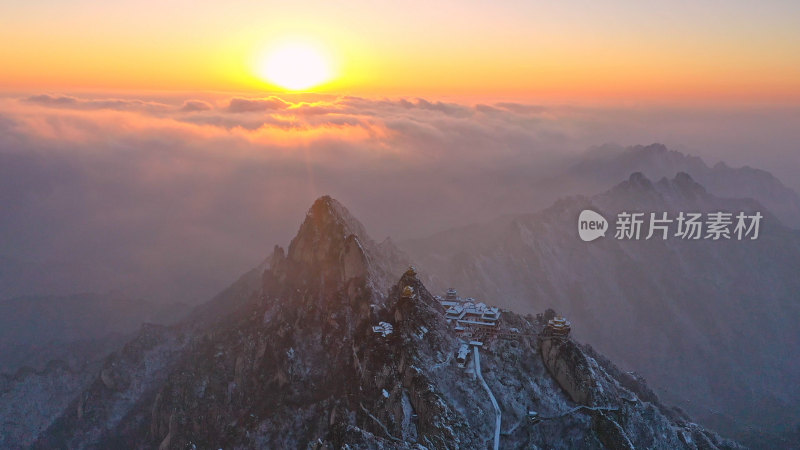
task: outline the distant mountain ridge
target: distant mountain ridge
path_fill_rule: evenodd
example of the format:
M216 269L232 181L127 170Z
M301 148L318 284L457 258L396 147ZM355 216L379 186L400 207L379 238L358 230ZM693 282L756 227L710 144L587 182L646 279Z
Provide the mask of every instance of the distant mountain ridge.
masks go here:
M742 198L751 198L757 200L780 219L784 224L793 228L800 228L800 195L767 171L750 167L733 168L721 161L710 168L700 157L685 154L668 148L660 143L644 146L640 145L624 148L613 146L604 146L587 151L582 160L569 168L566 175L575 179L591 179L603 186L609 186L635 172L640 172L649 179L657 180L663 177L671 178L681 171L688 174L711 193L719 197Z
M84 293L65 296L26 296L0 300L0 372L14 372L23 366L42 368L52 359L74 360L75 365L104 356L128 339L145 322L168 324L180 319L189 310L188 306L179 304L160 305L139 299L132 299L121 295Z

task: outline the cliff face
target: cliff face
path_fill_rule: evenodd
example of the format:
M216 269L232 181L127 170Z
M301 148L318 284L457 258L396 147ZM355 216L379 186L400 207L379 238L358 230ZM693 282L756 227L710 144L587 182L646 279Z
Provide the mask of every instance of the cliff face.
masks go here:
M663 406L637 379L625 376L589 349L564 340L558 348L539 344L540 325L531 318L504 311L501 320L507 336L484 337L480 352L482 376L498 403L502 417L501 429L496 430L496 415L488 393L474 375L475 363L460 368L454 357L462 342L444 316L443 309L411 269L398 280L388 268L402 256L386 257L387 247L374 243L343 207L328 197L314 203L287 252L277 248L262 268L246 276L178 327L148 327L121 351L108 358L90 388L82 392L35 444L39 448L317 448L485 448L499 430L502 448L620 448L621 443L650 448L699 448L685 437L696 431L710 444L705 448L732 448L736 445L693 425ZM377 333L371 328L384 322L391 325L392 332ZM535 410L545 419L538 423L527 418L528 411Z
M599 391L595 377L596 373L585 356L572 341L546 337L541 339L539 345L543 361L549 372L558 383L568 394L573 401L579 404L597 406L598 402L594 395Z

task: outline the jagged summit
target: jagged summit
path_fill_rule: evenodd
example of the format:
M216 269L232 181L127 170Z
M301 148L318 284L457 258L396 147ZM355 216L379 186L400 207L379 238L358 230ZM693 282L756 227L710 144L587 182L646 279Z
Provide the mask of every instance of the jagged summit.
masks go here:
M338 268L340 262L344 263L341 267L341 276L343 280L367 275L370 257L368 248L374 245L361 224L338 202L329 196L323 196L316 200L309 210L296 236L289 245L287 259L292 263L324 269L328 272Z
M654 183L641 172L634 172L626 180L619 183L603 194L601 196L609 201L613 204L628 205L628 207L646 202L659 202L663 201L663 196Z
M644 207L648 204L660 203L673 208L689 207L698 208L712 201L712 197L702 185L698 183L686 172L678 172L673 178L663 177L655 183L641 172L634 172L625 180L599 196L594 200L613 206L617 206L621 208Z
M317 198L308 211L304 221L294 239L290 243L286 257L289 263L297 267L313 268L325 272L328 276L345 281L362 276L379 293L384 293L391 283L391 274L399 271L403 266L408 265L407 260L389 239L379 244L369 236L364 227L342 204L328 195Z
M324 195L315 200L307 212L305 221L301 226L298 236L301 236L304 230L311 228L322 230L330 229L331 226L340 227L343 234L352 234L363 240L371 240L366 230L359 220L354 217L345 206L335 199L328 195Z
M287 257L291 260L308 262L325 258L331 249L329 245L336 243L341 243L351 235L361 242L370 240L364 228L349 212L346 208L333 198L327 195L317 199L308 210L306 217L297 234L290 244ZM327 242L328 246L320 245Z
M701 184L696 182L687 172L678 172L675 177L671 179L664 177L656 183L656 188L665 195L676 196L692 199L700 198L708 196L707 190Z
M688 173L680 171L672 178L664 176L655 183L649 178L641 172L634 172L624 181L615 186L612 190L619 189L663 192L676 189L695 192L706 192L705 188L694 180Z
M632 173L627 181L622 183L624 186L627 182L627 186L638 189L647 190L653 189L653 184L643 173L639 172Z

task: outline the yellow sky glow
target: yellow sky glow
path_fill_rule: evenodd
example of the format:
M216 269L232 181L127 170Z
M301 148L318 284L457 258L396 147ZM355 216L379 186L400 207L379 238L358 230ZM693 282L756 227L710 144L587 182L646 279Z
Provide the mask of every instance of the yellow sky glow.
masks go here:
M791 2L779 2L754 10L744 2L733 2L725 9L715 9L711 2L672 5L664 11L612 0L602 7L576 0L565 6L541 6L509 2L410 2L392 6L356 1L347 6L308 2L281 5L235 0L222 5L211 2L117 2L47 0L1 6L0 86L7 90L139 89L158 90L228 90L266 92L288 88L286 79L314 76L282 73L283 83L265 74L265 51L292 36L319 43L326 63L317 63L315 82L299 83L293 88L358 95L481 96L536 98L686 100L800 101L800 27L792 23L800 8ZM272 68L273 73L290 70Z

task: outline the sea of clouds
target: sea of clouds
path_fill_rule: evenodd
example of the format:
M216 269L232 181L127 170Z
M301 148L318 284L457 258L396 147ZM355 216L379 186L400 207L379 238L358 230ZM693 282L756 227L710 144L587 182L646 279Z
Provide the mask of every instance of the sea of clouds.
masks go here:
M132 295L166 301L202 301L266 256L274 244L287 245L312 201L321 194L334 195L362 220L375 238L410 238L508 213L536 211L560 196L553 178L592 146L609 142L627 145L662 142L673 148L735 165L747 164L772 170L794 189L800 188L795 175L800 167L800 112L796 109L703 109L543 105L502 102L481 104L411 98L370 98L316 95L249 96L195 95L184 98L37 94L0 97L0 291L3 297L22 294L117 290Z

